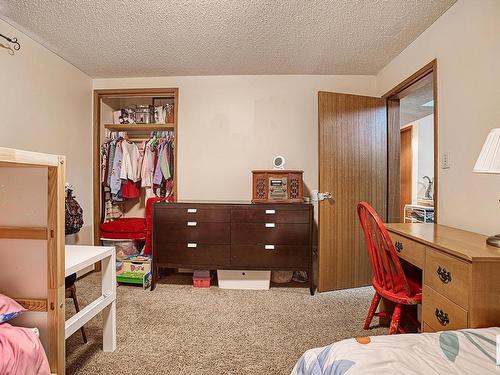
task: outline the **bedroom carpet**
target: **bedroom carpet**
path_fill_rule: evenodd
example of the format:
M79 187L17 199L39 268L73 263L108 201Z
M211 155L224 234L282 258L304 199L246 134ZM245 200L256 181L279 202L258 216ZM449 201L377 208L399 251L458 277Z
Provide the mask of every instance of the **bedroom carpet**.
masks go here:
M79 330L66 342L67 374L174 374L178 375L191 374L250 374L254 375L289 374L300 355L309 348L326 345L345 338L388 333L385 328L375 328L370 331L363 331L362 327L372 296L372 287L323 293L310 296L307 288L275 287L268 291L223 290L216 287L208 289L194 289L189 283L191 278L186 275L173 275L162 280L153 293L134 286L120 286L117 290L117 350L113 353L102 353L101 315L86 324L88 343L84 345ZM93 273L77 282L77 293L81 307L85 305L98 295L100 290L100 274ZM68 299L66 305L68 317L74 313L73 303Z

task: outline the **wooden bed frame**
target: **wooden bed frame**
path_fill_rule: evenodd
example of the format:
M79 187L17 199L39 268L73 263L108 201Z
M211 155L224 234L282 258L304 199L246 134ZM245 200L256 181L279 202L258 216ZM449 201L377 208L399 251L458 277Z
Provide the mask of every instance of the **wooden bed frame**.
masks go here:
M0 292L13 298L29 311L12 321L14 325L39 328L41 340L46 352L52 374L65 374L65 295L64 276L65 272L64 253L64 212L65 157L24 151L0 147L0 255L2 259L2 272L0 272Z

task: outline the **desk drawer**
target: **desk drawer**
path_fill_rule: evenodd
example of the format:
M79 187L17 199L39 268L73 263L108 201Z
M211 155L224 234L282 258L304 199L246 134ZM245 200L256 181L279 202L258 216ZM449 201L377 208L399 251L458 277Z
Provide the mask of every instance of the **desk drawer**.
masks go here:
M436 331L447 330L454 330L468 328L467 311L432 289L432 288L424 284L423 291L423 316L424 328L426 324L432 329Z
M231 245L231 265L236 266L267 267L274 268L278 267L289 268L301 268L305 270L309 268L311 248L307 246L281 245L264 244L260 245Z
M424 277L424 283L467 310L469 306L468 302L469 286L469 271L470 264L447 255L431 248L426 247L426 255Z
M399 257L420 268L421 270L424 266L425 258L425 245L394 233L389 233Z
M310 224L283 224L271 222L267 223L231 223L231 244L253 244L296 245L308 245L310 241Z
M261 207L260 206L250 209L236 209L232 210L232 222L247 223L264 223L268 222L283 223L310 223L310 212L308 208L304 209L285 209L274 206L268 207Z
M169 243L185 243L189 242L211 244L230 244L230 223L208 223L192 221L186 222L164 222L159 226L154 228L156 235L157 245L162 246Z
M216 264L220 266L229 266L230 249L230 245L213 245L194 243L184 243L182 244L165 244L157 252L157 262L162 263L167 263L197 266L215 265Z

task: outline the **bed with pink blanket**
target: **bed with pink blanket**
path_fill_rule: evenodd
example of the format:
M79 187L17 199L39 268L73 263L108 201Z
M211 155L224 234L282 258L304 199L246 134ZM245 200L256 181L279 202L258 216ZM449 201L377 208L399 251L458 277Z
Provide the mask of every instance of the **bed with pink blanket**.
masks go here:
M5 375L41 375L50 374L50 371L46 355L35 329L26 328L13 326L8 323L4 323L0 325L0 374Z

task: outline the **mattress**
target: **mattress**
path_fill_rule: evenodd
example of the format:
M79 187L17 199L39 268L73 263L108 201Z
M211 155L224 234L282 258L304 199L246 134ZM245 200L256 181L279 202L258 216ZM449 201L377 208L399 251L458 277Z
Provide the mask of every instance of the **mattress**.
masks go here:
M433 333L407 334L353 338L340 341L324 347L307 350L298 361L292 371L292 375L373 374L500 374L500 364L497 351L497 345L500 335L500 328L469 329Z

